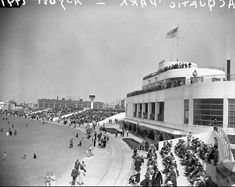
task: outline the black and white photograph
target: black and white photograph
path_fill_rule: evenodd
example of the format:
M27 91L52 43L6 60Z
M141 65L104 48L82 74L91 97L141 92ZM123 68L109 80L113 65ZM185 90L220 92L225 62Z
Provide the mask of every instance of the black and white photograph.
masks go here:
M217 186L235 186L235 0L0 0L0 169L0 186L156 186L163 187L188 186L196 187Z

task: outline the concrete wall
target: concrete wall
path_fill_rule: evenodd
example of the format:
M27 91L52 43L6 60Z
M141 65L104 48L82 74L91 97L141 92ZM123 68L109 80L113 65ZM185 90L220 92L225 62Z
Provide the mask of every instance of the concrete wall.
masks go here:
M224 71L214 69L202 68L184 68L180 69L175 69L169 70L165 72L145 80L144 81L143 79L142 86L145 86L149 84L149 79L151 84L152 83L156 82L156 78L154 77L157 77L157 81L164 80L169 78L178 77L186 77L186 79L190 78L195 70L197 71L198 77L202 76L213 75L220 75L225 78L225 74Z
M189 125L193 125L193 119L192 121L193 113L193 99L214 98L225 98L223 99L235 98L235 81L214 81L216 82L196 83L182 86L148 93L143 94L125 98L128 105L127 113L127 117L133 117L134 103L139 103L156 102L165 101L165 112L164 121L177 124L182 124L184 119L184 99L189 99ZM223 119L224 121L224 126L227 127L228 119L228 115L224 115ZM224 107L224 113L227 114L228 107Z
M169 123L167 122L171 123L182 124L184 123L184 100L182 98L176 97L172 97L174 98L169 98L165 101L164 112L164 122Z

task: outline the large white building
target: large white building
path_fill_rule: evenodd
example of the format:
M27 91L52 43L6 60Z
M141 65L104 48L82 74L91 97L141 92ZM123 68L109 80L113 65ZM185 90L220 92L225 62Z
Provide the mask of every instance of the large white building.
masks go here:
M163 137L168 136L186 135L190 130L194 133L203 132L213 128L213 125L216 123L223 128L225 132L232 134L234 133L235 125L235 81L231 79L230 71L226 74L224 70L214 67L206 68L198 67L197 64L189 62L169 62L164 61L160 62L158 71L145 76L142 83L142 89L127 94L126 103L126 118L124 119L125 125L132 129L152 138L157 134ZM229 66L230 68L230 61L228 61Z

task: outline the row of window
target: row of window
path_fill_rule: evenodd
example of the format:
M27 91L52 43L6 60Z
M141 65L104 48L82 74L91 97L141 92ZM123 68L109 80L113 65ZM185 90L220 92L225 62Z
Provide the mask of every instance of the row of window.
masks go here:
M203 125L207 125L209 126L214 124L216 118L218 125L222 125L223 123L223 99L194 99L193 102L194 102L193 109L194 113L193 114L193 122L196 126L196 124ZM235 99L229 99L228 102L228 127L230 127L235 128ZM184 100L184 123L187 124L189 123L189 100L187 99L188 100ZM155 113L155 104L152 104L152 112ZM147 113L148 109L148 105L145 105L145 110ZM137 111L137 104L134 105L134 110ZM164 107L159 107L159 109L164 110ZM140 105L140 109L142 109L142 105ZM162 113L164 112L159 112Z
M235 99L229 99L228 102L228 127L230 127L235 128Z

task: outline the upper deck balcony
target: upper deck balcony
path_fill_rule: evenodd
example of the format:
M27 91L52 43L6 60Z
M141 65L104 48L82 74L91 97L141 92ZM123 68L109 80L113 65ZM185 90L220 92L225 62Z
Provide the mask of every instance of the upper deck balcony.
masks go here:
M149 74L144 77L143 76L143 80L147 80L148 79L156 76L161 74L162 73L163 73L170 70L177 69L193 68L197 68L197 64L189 62L179 62L175 61L171 62L161 61L163 62L160 62L158 67L158 71Z
M200 84L217 81L235 81L235 74L230 75L230 80L226 80L226 78L225 74L215 74L211 75L208 75L192 77L187 78L183 79L167 79L163 81L161 81L157 83L153 83L145 87L144 89L131 92L127 94L127 97L130 97L156 91L168 89L176 87L178 87L190 84Z

